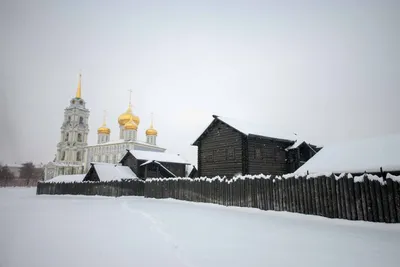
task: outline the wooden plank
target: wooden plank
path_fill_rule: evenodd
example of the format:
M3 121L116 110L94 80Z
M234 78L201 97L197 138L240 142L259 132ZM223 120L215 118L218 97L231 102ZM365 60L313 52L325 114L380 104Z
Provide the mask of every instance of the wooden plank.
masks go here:
M306 185L306 178L302 176L297 179L300 181L301 189L301 193L303 196L303 214L310 214L308 202L307 190Z
M339 208L340 212L339 214L339 218L347 219L346 204L346 199L344 187L344 178L340 178L338 181L339 196Z
M354 178L352 177L348 177L347 180L348 184L349 198L349 204L351 216L350 220L357 220L357 215L356 206L355 195L354 182Z
M382 203L383 210L383 214L384 222L389 223L391 222L391 218L389 210L389 203L388 188L386 183L382 185L381 185Z
M396 222L400 222L400 183L396 181L394 181L393 184L394 202L396 210L397 216L396 216L398 221Z
M376 201L378 216L378 221L380 222L384 222L384 215L382 199L382 190L381 192L382 187L380 182L375 180L373 182L375 189L376 197Z
M319 180L321 188L322 195L321 196L321 201L323 209L323 216L325 217L329 217L329 202L328 198L327 185L326 186L327 181L327 177L325 175L321 177L320 176Z
M395 203L394 192L394 188L393 183L394 183L392 179L388 178L386 181L387 185L388 203L389 212L390 216L390 222L392 223L396 223L400 221L398 219L397 216Z
M362 196L360 182L355 182L354 185L354 198L356 209L357 216L357 220L364 220L363 209Z

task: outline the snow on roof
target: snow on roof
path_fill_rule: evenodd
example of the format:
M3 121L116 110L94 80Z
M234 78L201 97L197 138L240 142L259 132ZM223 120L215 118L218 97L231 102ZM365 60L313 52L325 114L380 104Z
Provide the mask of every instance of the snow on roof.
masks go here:
M143 151L141 150L130 150L129 152L137 159L141 160L145 160L147 161L152 160L161 162L178 163L185 164L189 164L188 162L178 155L164 152Z
M389 135L348 141L340 143L325 146L313 157L309 160L301 167L295 171L296 174L313 173L331 172L336 173L352 173L375 172L380 172L380 168L387 172L394 171L400 171L400 160L398 152L400 149L400 133Z
M256 124L248 121L243 121L236 119L225 117L219 117L218 115L218 119L224 122L239 131L246 135L256 135L285 140L295 141L297 138L293 132L282 130L281 127L269 125L265 124L264 122Z
M306 141L299 139L299 140L295 140L297 141L292 145L286 148L286 150L296 149L297 148Z
M140 165L140 166L144 166L149 164L155 161L153 160L147 160L147 161Z
M136 174L127 166L123 166L112 164L93 164L94 167L101 182L102 181L115 181L125 179L133 179L137 178Z
M57 176L53 178L46 181L44 182L47 183L63 183L61 182L69 183L78 182L82 182L84 177L85 177L85 174L77 174L75 175L63 175Z
M21 168L24 166L21 164L6 164L4 165L10 168Z
M172 173L172 172L159 162L158 161L154 161L154 163L158 164L158 165L171 175L172 177L176 177L176 175Z

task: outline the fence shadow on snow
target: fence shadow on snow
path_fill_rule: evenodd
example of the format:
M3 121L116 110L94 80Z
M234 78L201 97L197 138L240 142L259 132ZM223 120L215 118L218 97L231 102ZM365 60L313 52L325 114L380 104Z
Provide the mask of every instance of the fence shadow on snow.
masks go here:
M196 202L212 203L229 206L250 207L265 210L286 211L335 218L376 222L396 223L400 222L400 177L388 174L386 180L377 176L367 174L353 178L350 174L343 174L339 176L332 175L328 176L295 176L291 175L277 176L266 176L262 175L233 177L233 179L219 178L198 178L194 179L186 178L146 179L144 196L154 198L171 198Z

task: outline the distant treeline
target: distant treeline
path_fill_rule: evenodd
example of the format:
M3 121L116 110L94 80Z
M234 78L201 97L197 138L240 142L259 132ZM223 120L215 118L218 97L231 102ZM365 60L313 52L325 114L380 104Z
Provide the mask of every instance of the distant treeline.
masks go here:
M19 168L18 174L12 171L9 166L0 164L0 187L13 186L35 186L39 180L43 180L44 174L44 168L36 168L32 162L27 162L22 164L20 168L19 167L11 167L14 169Z

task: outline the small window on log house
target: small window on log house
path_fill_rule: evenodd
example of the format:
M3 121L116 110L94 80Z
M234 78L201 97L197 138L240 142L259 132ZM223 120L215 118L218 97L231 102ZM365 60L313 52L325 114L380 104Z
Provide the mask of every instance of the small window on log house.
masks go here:
M262 159L261 148L255 148L255 159Z
M235 153L234 148L228 148L227 151L227 159L230 160L234 160L235 158Z

